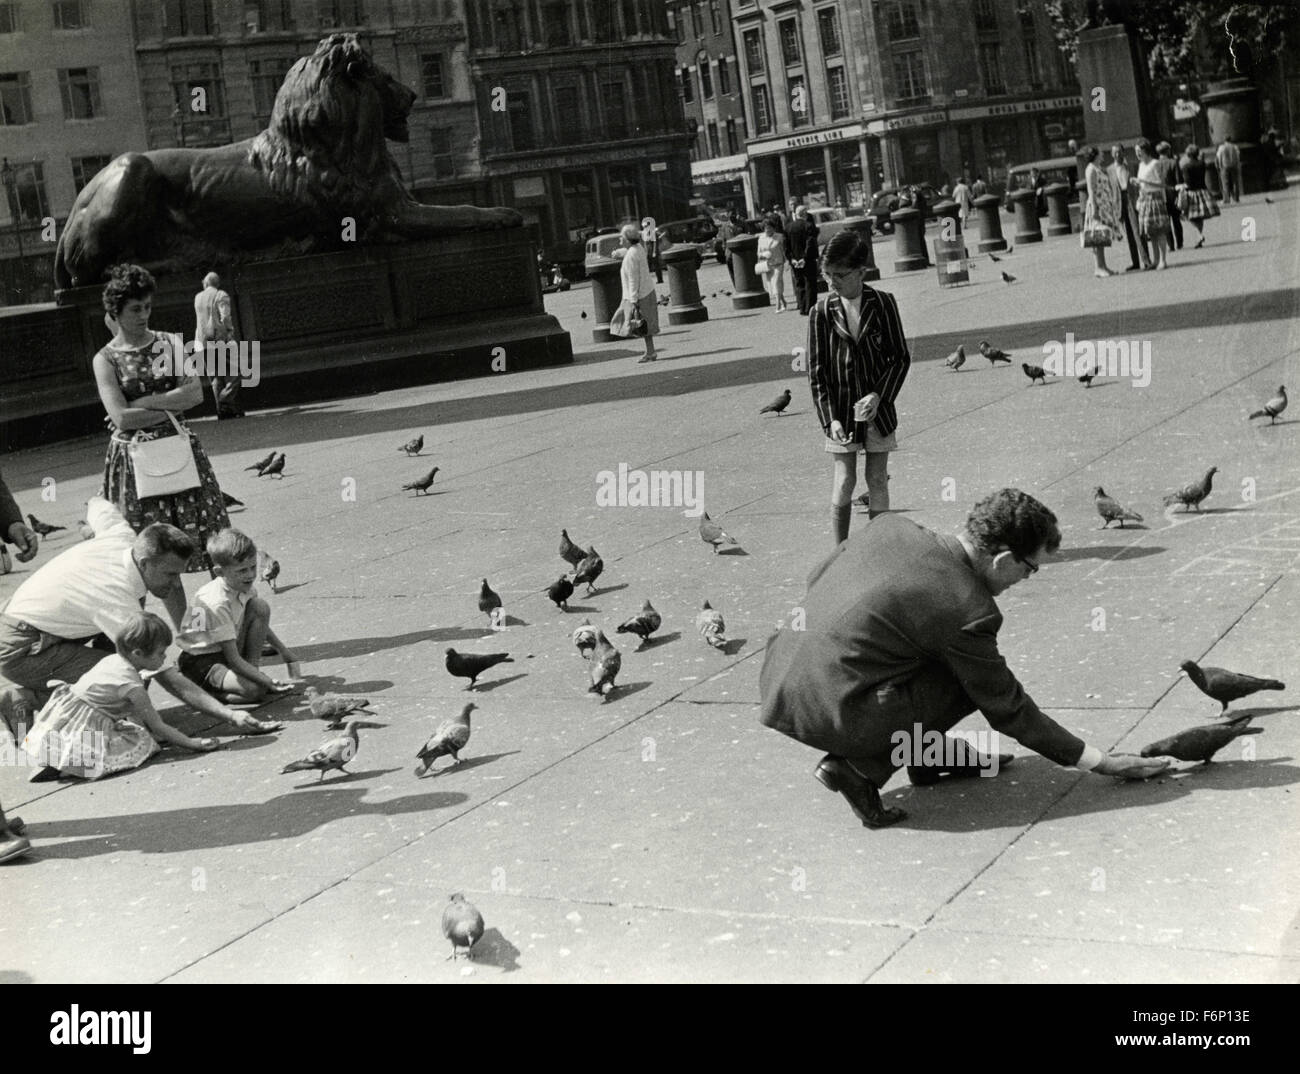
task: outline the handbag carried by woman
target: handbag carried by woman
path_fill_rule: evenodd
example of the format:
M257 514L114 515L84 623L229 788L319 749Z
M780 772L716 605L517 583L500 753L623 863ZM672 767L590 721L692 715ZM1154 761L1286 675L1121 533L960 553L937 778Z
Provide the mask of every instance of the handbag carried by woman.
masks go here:
M169 410L167 416L175 428L177 435L154 439L149 437L150 430L140 429L125 446L135 476L137 497L144 498L174 494L199 487L201 482L189 433Z

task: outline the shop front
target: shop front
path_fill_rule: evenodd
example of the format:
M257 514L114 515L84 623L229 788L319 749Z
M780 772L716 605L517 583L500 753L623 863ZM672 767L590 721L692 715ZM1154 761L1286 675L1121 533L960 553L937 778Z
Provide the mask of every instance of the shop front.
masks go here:
M711 212L734 212L743 217L753 216L756 208L750 190L745 154L691 162L693 207Z
M861 122L850 125L820 130L748 144L757 204L764 209L775 203L785 207L791 197L813 206L852 205L851 197L860 199L858 204L864 203L867 196L862 169L865 130Z

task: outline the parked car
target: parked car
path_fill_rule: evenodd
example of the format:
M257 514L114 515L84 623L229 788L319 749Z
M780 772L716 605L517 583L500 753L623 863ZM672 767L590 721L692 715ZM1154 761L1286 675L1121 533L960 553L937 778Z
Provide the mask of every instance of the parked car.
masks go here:
M872 219L874 230L883 234L893 233L894 227L890 218L899 205L901 187L885 187L873 194L866 215ZM904 187L915 185L920 189L927 202L926 220L935 219L934 205L944 199L938 190L928 183L904 184Z
M1076 157L1068 156L1029 162L1009 168L1006 188L1002 196L1004 209L1009 213L1014 211L1009 197L1014 192L1030 188L1032 171L1036 168L1042 177L1044 187L1065 181L1072 189L1068 201L1075 201L1078 197L1076 187L1079 177ZM1036 215L1045 216L1047 212L1045 198L1039 197Z
M809 208L808 216L818 228L818 243L819 251L824 248L831 238L847 227L852 220L843 210L828 207ZM860 215L857 219L864 219Z

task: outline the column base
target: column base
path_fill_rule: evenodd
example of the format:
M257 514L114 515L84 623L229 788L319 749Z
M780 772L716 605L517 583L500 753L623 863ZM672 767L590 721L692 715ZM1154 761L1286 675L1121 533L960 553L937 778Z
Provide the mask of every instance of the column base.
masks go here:
M767 307L771 306L771 298L768 293L757 291L753 292L739 292L733 295L732 299L733 309L742 310Z
M1053 224L1048 226L1047 231L1047 235L1053 237L1072 234L1072 226L1068 223L1062 224Z
M592 340L596 343L601 343L612 342L616 337L612 336L607 324L606 326L597 326L592 332Z
M1021 245L1039 242L1043 241L1043 235L1040 229L1039 231L1027 232L1016 231L1014 238L1016 242Z
M981 239L977 245L977 251L981 253L998 252L1006 250L1008 245L1006 239L1002 237L994 239Z
M924 256L916 255L916 256L900 258L894 261L894 272L907 272L926 269L928 267Z
M687 306L679 307L668 307L668 321L670 325L690 324L703 322L709 319L708 311L701 302Z

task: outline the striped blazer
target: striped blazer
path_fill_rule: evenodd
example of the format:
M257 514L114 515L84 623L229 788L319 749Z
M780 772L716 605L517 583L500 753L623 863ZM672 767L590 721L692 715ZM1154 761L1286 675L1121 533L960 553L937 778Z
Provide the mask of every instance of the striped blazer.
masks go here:
M810 313L808 331L808 372L814 407L827 437L832 420L839 420L854 443L865 443L866 424L854 421L853 404L874 390L882 399L873 422L882 437L894 433L898 423L895 401L911 365L910 353L901 326L896 299L892 295L863 286L859 337L850 337L841 298L832 291L821 297Z

